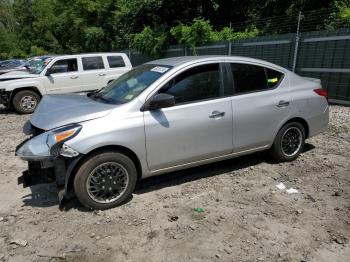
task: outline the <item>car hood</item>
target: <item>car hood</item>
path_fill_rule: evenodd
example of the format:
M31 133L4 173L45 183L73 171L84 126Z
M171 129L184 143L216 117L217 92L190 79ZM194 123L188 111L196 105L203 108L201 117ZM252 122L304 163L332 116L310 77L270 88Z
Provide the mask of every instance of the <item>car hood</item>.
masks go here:
M15 70L17 71L12 71L5 73L1 75L0 76L0 81L12 80L26 78L36 78L40 76L39 74L30 74L29 72L25 71L19 71Z
M69 124L73 123L77 123L85 121L103 117L110 113L117 106L115 105L101 103L93 100L85 94L80 95L78 94L68 94L63 95L48 95L43 97L34 113L31 117L30 121L33 126L45 130L49 130Z

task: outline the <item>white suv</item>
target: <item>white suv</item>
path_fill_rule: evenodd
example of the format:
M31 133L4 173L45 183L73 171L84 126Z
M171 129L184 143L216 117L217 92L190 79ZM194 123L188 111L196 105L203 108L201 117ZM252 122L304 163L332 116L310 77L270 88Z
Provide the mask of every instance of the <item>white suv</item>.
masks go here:
M86 92L100 89L108 84L123 74L132 69L132 66L126 54L122 53L98 53L94 54L86 54L70 55L47 57L44 60L39 58L31 63L34 65L28 65L28 72L12 72L0 76L0 103L8 107L13 107L19 113L32 113L37 106L42 96L48 94L54 94L80 92Z

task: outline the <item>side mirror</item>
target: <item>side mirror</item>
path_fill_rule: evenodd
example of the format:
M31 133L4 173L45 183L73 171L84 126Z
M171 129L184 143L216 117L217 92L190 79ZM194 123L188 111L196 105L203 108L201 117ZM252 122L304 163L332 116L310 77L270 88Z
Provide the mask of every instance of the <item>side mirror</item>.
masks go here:
M175 105L175 97L171 95L163 93L158 93L160 94L155 95L148 104L148 105L145 110L155 110L163 108L171 107Z
M45 76L50 76L52 72L51 68L48 68L46 71Z

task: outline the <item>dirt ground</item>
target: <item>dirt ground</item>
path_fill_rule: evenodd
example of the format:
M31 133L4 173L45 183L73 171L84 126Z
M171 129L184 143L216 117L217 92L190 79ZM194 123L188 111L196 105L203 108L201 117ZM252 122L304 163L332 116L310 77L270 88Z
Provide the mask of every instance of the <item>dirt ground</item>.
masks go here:
M148 179L140 183L131 201L121 207L101 212L90 212L76 202L66 211L59 211L56 191L54 185L42 185L24 189L17 185L17 178L26 167L26 163L14 156L15 147L25 138L21 131L22 125L30 116L22 116L0 109L0 261L277 261L349 262L350 256L350 108L332 105L329 132L307 140L305 151L297 160L291 163L278 164L271 162L265 153L261 153ZM299 191L295 194L289 194L275 186L281 182ZM193 209L202 208L204 212L198 212Z

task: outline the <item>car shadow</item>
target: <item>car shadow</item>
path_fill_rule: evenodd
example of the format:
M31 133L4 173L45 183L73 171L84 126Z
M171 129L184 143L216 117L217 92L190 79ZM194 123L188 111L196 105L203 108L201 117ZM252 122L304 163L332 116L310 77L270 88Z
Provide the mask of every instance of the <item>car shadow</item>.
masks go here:
M56 185L55 183L51 183L49 184L45 184L37 185L29 187L31 191L31 193L26 195L22 197L23 204L24 206L41 207L49 207L54 206L59 204L58 194L57 190Z
M200 166L169 173L144 179L138 182L134 194L139 195L169 187L179 185L201 179L211 177L222 175L226 173L231 173L248 167L257 165L261 163L277 164L271 159L266 151L248 155L226 160ZM40 207L44 208L46 207L59 206L59 202L57 189L55 183L39 185L30 187L32 193L23 197L24 206ZM67 211L73 208L83 212L91 212L92 210L86 208L80 204L76 197L74 197L62 206L61 210ZM306 143L304 147L303 153L309 152L315 148L313 144ZM124 202L127 203L131 201L133 197L132 196Z
M0 115L8 115L12 114L10 115L15 115L16 113L12 110L10 108L6 108L6 107L0 105Z
M142 194L164 188L178 185L204 178L206 178L225 174L226 173L231 173L248 167L257 165L263 163L275 164L278 163L270 157L266 151L256 153L226 160L213 163L169 173L144 179L139 182L133 194ZM303 154L315 148L315 146L309 143L305 143Z

